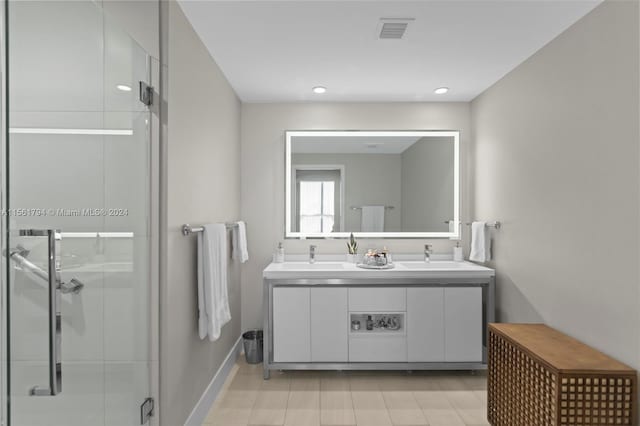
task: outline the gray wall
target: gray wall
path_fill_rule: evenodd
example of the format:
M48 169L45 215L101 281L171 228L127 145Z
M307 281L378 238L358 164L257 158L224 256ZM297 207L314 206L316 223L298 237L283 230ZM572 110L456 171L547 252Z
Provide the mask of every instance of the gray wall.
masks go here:
M168 137L166 157L166 224L168 232L161 307L161 417L163 426L178 426L184 423L240 334L240 278L238 265L230 262L229 292L232 321L223 327L221 338L213 343L198 339L197 329L196 236L184 237L179 230L183 223L198 224L239 220L239 137L240 103L234 92L183 14L176 2L169 4L168 89Z
M262 271L270 261L278 241L284 241L286 253L307 253L310 241L284 240L284 178L285 174L284 155L284 131L293 129L330 130L358 129L377 130L413 129L422 130L461 130L461 171L462 200L467 199L467 176L468 146L470 142L470 105L466 103L287 103L283 104L242 104L241 182L241 210L247 223L251 258L242 271L242 328L262 326ZM361 240L361 246L386 246L395 253L419 253L427 240L419 239L403 240L399 239L377 240ZM312 240L318 247L318 253L346 253L345 239L330 240ZM431 240L436 252L450 252L454 243L446 239ZM468 203L461 204L463 220L467 219Z
M345 166L345 229L341 232L357 232L361 230L361 210L352 210L350 206L375 205L388 205L396 207L385 212L385 231L401 231L401 156L397 154L294 154L292 161L293 165L313 164L340 165Z
M425 230L445 232L449 231L449 225L444 222L453 219L454 211L454 167L453 159L454 149L453 138L449 137L438 138L428 137L418 141L402 153L401 159L402 165L402 188L401 192L402 202L402 230L416 232Z
M477 217L502 219L504 227L493 235L496 262L499 317L501 321L518 322L543 321L635 367L639 368L639 241L639 65L638 2L606 1L472 102L472 120L475 137L475 213Z

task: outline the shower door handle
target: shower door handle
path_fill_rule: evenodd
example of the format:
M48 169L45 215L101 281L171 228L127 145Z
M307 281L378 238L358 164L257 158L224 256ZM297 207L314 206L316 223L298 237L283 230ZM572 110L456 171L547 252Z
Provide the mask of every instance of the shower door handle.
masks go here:
M48 366L49 374L49 387L35 386L30 389L30 396L54 396L60 393L62 388L61 347L61 313L59 305L60 291L60 280L58 276L58 271L56 249L56 240L60 235L60 230L51 229L39 230L28 229L19 231L20 236L47 237L48 247L48 266L47 270L48 286L48 320L49 354Z

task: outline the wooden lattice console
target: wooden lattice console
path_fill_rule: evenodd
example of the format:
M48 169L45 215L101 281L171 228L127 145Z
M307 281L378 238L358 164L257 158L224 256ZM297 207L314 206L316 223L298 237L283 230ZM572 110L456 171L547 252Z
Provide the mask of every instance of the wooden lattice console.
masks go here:
M621 425L635 426L637 421L637 375L635 370L572 338L542 324L489 324L488 385L488 421L493 426L598 426Z

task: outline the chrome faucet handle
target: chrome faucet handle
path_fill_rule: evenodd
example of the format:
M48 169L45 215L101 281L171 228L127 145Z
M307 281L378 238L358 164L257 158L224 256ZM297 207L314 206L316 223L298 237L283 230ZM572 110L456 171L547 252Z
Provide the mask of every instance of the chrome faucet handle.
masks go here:
M315 263L315 253L317 246L315 245L310 245L309 250L309 263Z
M425 262L429 262L432 251L432 245L430 244L425 244L424 249L424 260Z

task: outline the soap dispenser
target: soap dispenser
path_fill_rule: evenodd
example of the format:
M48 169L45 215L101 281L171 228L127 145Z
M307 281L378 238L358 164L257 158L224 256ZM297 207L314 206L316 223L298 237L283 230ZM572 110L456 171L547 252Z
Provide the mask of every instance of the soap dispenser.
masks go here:
M274 258L275 256L275 263L284 263L284 255L285 257L283 243L279 241Z
M457 262L461 262L464 260L462 247L460 247L460 242L458 241L453 249L453 260Z

